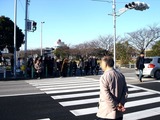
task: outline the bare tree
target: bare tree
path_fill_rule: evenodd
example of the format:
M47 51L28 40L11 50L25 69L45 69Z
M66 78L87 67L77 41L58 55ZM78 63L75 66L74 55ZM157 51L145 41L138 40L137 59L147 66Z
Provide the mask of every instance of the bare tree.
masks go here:
M74 46L73 48L77 50L74 50L78 53L76 54L79 54L83 56L87 56L88 55L93 51L89 48L91 48L88 42L84 42L86 43L79 44Z
M157 27L156 25L154 26L149 26L148 28L144 28L136 31L135 32L127 33L128 37L128 40L131 45L140 51L145 51L145 49L151 45L160 38L160 27Z
M93 40L89 42L88 43L89 47L94 48L98 48L96 49L101 48L101 41L97 40Z
M108 51L112 51L113 49L113 36L109 35L108 35L104 37L100 36L98 40L99 42L100 40L100 48L102 48Z

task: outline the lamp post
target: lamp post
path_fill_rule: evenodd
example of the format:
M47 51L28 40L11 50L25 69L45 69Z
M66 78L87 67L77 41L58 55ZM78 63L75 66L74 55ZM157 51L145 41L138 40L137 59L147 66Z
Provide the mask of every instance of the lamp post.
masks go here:
M42 39L43 35L42 37L43 31L43 24L46 22L41 22L41 57L43 54L42 48L43 50L42 46L43 48L42 44L43 45L42 41L43 42L42 40L43 38Z
M17 0L14 0L14 77L16 77L16 32L17 18Z

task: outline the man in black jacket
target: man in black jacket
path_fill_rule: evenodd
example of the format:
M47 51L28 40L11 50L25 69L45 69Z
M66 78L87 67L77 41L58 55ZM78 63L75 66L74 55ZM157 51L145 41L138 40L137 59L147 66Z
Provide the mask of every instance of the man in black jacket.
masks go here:
M144 62L144 54L145 53L141 52L139 57L137 59L136 63L136 67L139 71L139 78L140 82L142 82L143 72L144 67L145 69Z

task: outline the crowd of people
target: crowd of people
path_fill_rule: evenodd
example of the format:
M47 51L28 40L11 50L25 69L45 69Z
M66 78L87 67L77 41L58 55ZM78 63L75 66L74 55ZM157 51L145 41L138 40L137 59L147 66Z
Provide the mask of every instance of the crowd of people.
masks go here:
M80 60L75 60L66 58L62 60L63 59L56 59L49 57L44 57L29 58L27 61L27 74L30 78L33 77L32 75L34 74L34 77L40 78L43 77L67 77L76 76L93 75L98 75L100 67L96 57L92 57L91 55L91 57L83 59L82 57ZM21 71L24 71L24 59L20 59L20 57L17 62L17 65L18 69L21 69Z

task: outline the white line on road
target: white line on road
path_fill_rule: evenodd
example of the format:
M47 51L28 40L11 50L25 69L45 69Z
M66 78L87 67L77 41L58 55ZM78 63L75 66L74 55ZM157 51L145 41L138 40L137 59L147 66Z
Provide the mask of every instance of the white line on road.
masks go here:
M91 80L93 81L89 81L83 80L85 81L80 80L82 81L76 80L72 81L67 81L53 82L55 81L51 82L40 83L36 82L38 83L28 83L34 86L41 86L54 85L60 85L73 84L77 84L90 83L95 84L100 82L96 81Z
M160 94L160 92L158 91L145 88L136 86L135 85L127 84L127 86L128 86L139 89L151 92L158 94Z
M160 97L154 97L156 98L151 98L139 100L129 102L128 101L125 105L126 108L138 106L149 104L154 103L160 102Z
M37 85L41 85L54 83L55 84L68 83L73 83L86 82L97 82L97 80L93 79L83 78L79 79L78 77L78 79L76 78L72 79L74 78L65 79L67 78L63 78L61 79L57 79L49 80L45 80L41 81L43 80L31 81L25 81L30 84L31 84L35 85L33 84Z
M98 92L94 92L82 93L72 94L62 95L50 96L54 99L57 100L71 98L83 97L90 96L95 96L99 95L99 90ZM128 95L128 98L139 97L141 96L152 95L156 93L148 92L141 92L137 93L133 93Z
M134 107L144 105L155 103L160 102L160 97L155 97L157 98L152 98L140 100L128 102L125 104L126 109L127 108ZM69 111L71 112L76 116L87 115L91 113L96 113L98 109L97 107L92 107L90 108L79 109ZM81 102L80 104L82 104Z
M128 91L134 91L139 90L141 89L133 88L128 88Z
M57 88L57 87L52 88L54 87L48 88L43 88L40 90L45 91L54 90L58 90L71 89L83 88L88 87L86 88L97 87L100 85L80 85L78 86L73 86L61 87Z
M80 88L82 89L78 88L80 89L74 89L64 90L60 90L54 91L56 90L52 91L44 91L48 94L62 93L73 92L87 91L90 90L99 90L101 88L97 87L93 87L91 88Z
M75 110L70 110L70 112L76 116L87 115L91 114L95 114L98 110L98 108L96 107L91 107L93 108L88 108Z
M70 106L79 105L93 103L98 103L98 98L94 98L92 99L77 100L64 102L60 102L61 105L67 107L65 106Z
M50 120L50 118L45 118L43 119L36 119L39 120Z
M99 95L99 90L98 92L94 92L82 93L73 94L63 95L51 96L52 98L56 100L59 99L73 98L81 97L90 96Z
M10 97L19 96L32 95L45 94L44 92L37 92L33 93L28 93L16 94L10 94L6 95L8 94L4 95L0 95L0 97Z
M141 96L152 95L156 93L148 92L140 92L138 93L134 93L128 94L128 98L139 97Z
M47 91L44 92L47 94L52 94L61 93L74 92L86 91L91 90L98 90L101 88L99 87L93 87L91 88L83 88L75 89L61 90ZM129 88L129 91L133 91L140 90L138 88Z
M158 107L156 108L149 109L147 110L139 111L131 113L125 114L124 116L124 120L136 120L150 117L158 115L160 115L160 107Z
M63 87L68 86L68 84L71 86L71 85L74 86L78 86L82 84L85 85L99 85L99 82L85 82L81 83L77 82L78 83L72 83L63 84L65 83L59 84L55 84L51 83L53 84L39 85L32 85L35 86L37 88L42 88L55 87Z

